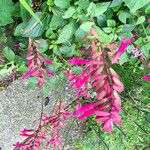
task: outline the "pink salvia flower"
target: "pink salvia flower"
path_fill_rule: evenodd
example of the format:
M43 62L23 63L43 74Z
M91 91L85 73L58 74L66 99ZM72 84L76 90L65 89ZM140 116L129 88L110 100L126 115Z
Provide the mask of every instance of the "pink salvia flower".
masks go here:
M76 65L80 65L87 64L91 61L90 60L86 60L80 59L77 57L73 57L73 59L67 61L69 62L69 63L76 66Z
M148 75L145 76L141 79L149 82L150 82L150 76Z
M30 37L29 40L28 52L26 56L26 58L28 61L28 67L30 70L26 73L23 75L22 79L24 79L30 76L37 77L38 77L38 82L37 84L38 88L41 88L43 84L45 79L45 75L48 74L50 76L54 76L54 73L53 73L49 71L44 68L43 67L43 63L44 61L45 65L49 65L53 63L50 60L46 59L40 55L40 51L38 46L36 42L34 42Z
M122 42L117 52L113 55L112 59L112 63L118 63L118 61L121 55L122 55L129 44L134 41L134 37L132 37L128 40L125 39L127 38L122 38L122 40L121 38Z
M11 146L18 147L24 147L26 145L19 142L16 143Z

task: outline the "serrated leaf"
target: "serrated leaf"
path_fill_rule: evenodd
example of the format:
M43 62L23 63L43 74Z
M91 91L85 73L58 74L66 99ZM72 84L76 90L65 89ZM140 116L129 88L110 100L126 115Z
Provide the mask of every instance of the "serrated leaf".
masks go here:
M68 18L72 17L76 10L75 11L75 7L71 6L71 8L70 6L66 12L65 12L63 17L64 19L68 19Z
M0 0L0 26L4 26L13 22L12 18L11 18L13 10L14 10L13 4L12 0Z
M110 27L106 27L102 29L107 33L111 33L112 32L112 28Z
M120 12L118 17L121 22L125 24L126 24L127 17L128 19L130 16L130 14L129 13L125 11L122 11Z
M80 0L76 2L75 1L75 5L78 5L81 9L86 10L88 7L90 3L89 4L89 0Z
M106 11L110 3L111 2L100 3L94 4L96 3L91 2L87 10L88 14L87 12L87 16L90 16L91 18L100 16L101 15Z
M108 19L107 22L107 26L110 27L115 27L116 23L115 20L111 19Z
M125 24L123 27L121 34L122 33L130 33L136 26L137 25L129 24Z
M71 47L67 46L61 46L59 49L59 50L61 53L62 54L66 57L72 57L74 54L74 48L75 48L73 44Z
M94 27L96 30L100 41L104 43L108 43L112 41L113 37L113 35L112 37L110 33L110 35L106 34L103 30L102 31L99 27L95 26Z
M123 0L128 7L130 9L131 13L135 13L136 11L144 6L150 2L150 0L141 0L143 1L139 0Z
M145 20L145 16L140 16L142 17L139 17L136 24L138 25L143 23Z
M3 49L3 53L6 58L11 62L12 60L13 62L15 58L15 54L10 48L6 47Z
M110 7L114 7L118 6L122 4L123 0L113 0L110 6Z
M54 0L54 4L59 7L64 9L69 7L70 5L70 0Z
M57 29L58 26L62 24L63 20L62 16L54 15L53 16L50 23L50 28L54 29L53 30Z
M58 43L65 43L66 42L72 37L76 30L76 26L74 22L70 22L70 23L64 26L60 34L59 35L58 39Z

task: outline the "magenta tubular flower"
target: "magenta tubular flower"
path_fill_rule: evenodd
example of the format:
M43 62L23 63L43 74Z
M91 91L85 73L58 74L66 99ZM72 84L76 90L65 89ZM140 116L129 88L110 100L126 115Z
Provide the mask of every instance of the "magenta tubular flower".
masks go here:
M150 76L148 75L145 76L141 79L149 82L150 82Z
M119 60L121 55L122 55L129 44L134 41L134 37L132 37L128 40L125 39L127 38L122 38L121 40L122 42L117 52L113 55L112 60L113 65L114 63L118 63L118 59Z
M77 98L81 98L81 96L83 96L87 98L91 98L91 91L95 92L95 97L97 100L88 104L82 105L83 106L79 105L78 106L76 110L73 114L73 115L78 117L78 120L81 120L90 116L95 115L95 119L97 122L101 122L104 131L107 132L111 132L113 128L114 123L120 126L122 126L121 119L119 112L121 109L121 100L118 93L123 91L124 90L124 86L122 82L120 80L119 76L110 66L106 61L107 58L112 58L112 55L110 55L110 51L108 47L109 46L110 50L115 45L104 45L98 46L97 44L99 40L97 37L96 31L95 30L91 30L91 34L93 35L95 39L92 39L91 43L85 48L83 49L83 53L88 50L90 51L90 60L85 59L80 59L76 57L68 61L70 64L77 65L83 65L84 68L81 74L77 74L77 75L72 72L71 69L67 72L66 76L69 80L71 83L71 87L75 88L77 91ZM118 51L113 57L114 64L115 63L117 63L120 56L124 51L127 46L134 40L133 36L130 40L126 41L126 38L122 39L122 43ZM87 35L84 39L85 42L88 38L88 36Z
M19 142L17 142L11 146L16 147L24 147L26 145Z
M37 77L38 79L37 87L41 88L43 84L45 79L45 75L47 74L49 76L54 76L54 73L53 73L49 71L44 68L43 68L42 64L45 63L43 64L49 65L53 63L50 60L46 59L40 55L40 51L38 46L35 41L34 43L33 41L30 37L29 40L28 52L26 56L26 58L28 61L28 65L29 71L23 75L22 79L25 79L30 76Z

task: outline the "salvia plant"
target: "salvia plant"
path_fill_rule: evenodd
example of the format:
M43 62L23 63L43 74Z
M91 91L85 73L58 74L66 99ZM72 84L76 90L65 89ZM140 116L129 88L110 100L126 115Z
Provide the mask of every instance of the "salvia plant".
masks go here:
M141 70L140 82L150 82L150 77L149 70L150 66L149 53L150 42L149 33L150 33L149 26L150 19L148 16L150 13L150 0L115 0L111 1L95 0L43 0L39 1L29 0L0 0L0 23L3 40L0 41L8 46L3 49L0 59L1 63L0 68L1 68L0 75L5 76L11 75L14 81L17 77L17 73L23 80L27 78L29 79L28 87L33 88L37 88L41 90L42 107L40 117L34 122L38 123L38 127L33 129L28 129L24 128L19 135L25 137L24 141L17 142L13 145L14 149L31 150L39 150L44 143L47 150L51 146L55 149L59 148L62 149L63 142L61 134L65 126L66 120L70 117L77 118L78 121L91 117L93 121L97 122L99 126L101 125L104 132L112 132L114 125L123 126L121 119L120 111L122 110L121 105L122 100L120 94L125 89L121 78L115 69L115 66L128 64ZM55 89L58 96L58 100L54 106L50 114L44 114L43 109L45 99L45 107L49 107L52 101L48 98L49 90ZM63 95L62 89L66 82L70 89L75 89L76 97L69 103L62 100ZM15 40L10 44L11 37L4 33L11 28ZM12 43L16 46L13 51Z

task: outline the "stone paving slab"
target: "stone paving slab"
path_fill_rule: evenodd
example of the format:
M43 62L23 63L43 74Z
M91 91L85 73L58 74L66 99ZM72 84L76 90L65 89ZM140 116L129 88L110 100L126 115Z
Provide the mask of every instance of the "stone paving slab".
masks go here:
M23 138L19 136L20 130L21 130L26 127L30 129L33 122L40 114L41 107L41 103L39 99L37 98L39 94L39 90L28 90L26 86L28 82L26 80L24 81L20 80L16 80L9 86L4 90L0 92L0 145L1 149L0 150L12 150L12 144L23 140ZM77 138L80 136L77 128L74 128L74 132L70 137L69 135L70 140L69 141L71 142L73 138ZM68 144L63 148L66 150L74 150L73 146ZM50 98L52 102L54 99L53 95L51 93ZM44 149L43 147L42 150Z

